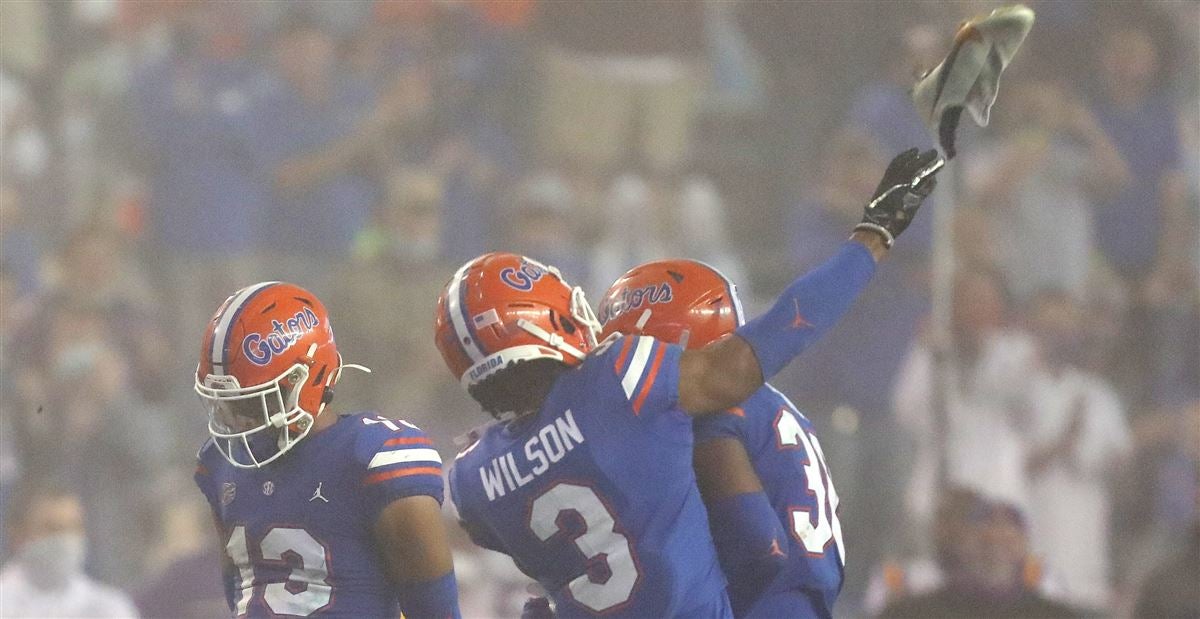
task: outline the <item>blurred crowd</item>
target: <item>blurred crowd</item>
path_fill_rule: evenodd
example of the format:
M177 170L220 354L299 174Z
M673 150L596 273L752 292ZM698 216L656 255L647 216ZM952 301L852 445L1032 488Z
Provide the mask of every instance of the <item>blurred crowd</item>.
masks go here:
M532 0L439 0L279 3L93 1L4 4L0 13L0 526L0 614L38 613L39 596L88 599L93 613L212 617L223 606L212 523L189 478L207 423L190 387L204 323L225 297L244 285L273 278L297 282L326 300L346 359L372 367L374 375L348 378L337 394L340 409L375 408L423 426L448 458L459 435L485 420L444 369L431 340L435 298L456 265L486 250L517 251L559 267L595 299L623 271L645 260L678 256L706 260L739 283L747 306L761 306L795 275L818 264L847 236L891 156L911 146L934 145L909 101L907 88L946 53L956 23L993 7L982 2L737 2L569 3ZM914 616L985 603L1027 614L1044 607L1123 615L1200 609L1198 593L1179 578L1200 573L1200 80L1200 6L1188 2L1112 3L1031 2L1039 22L1006 77L989 128L966 131L952 170L844 322L776 381L816 423L842 498L848 558L841 614ZM465 616L512 616L526 595L524 580L505 557L475 548L462 535L454 541ZM948 339L930 324L932 210L953 209L955 277Z

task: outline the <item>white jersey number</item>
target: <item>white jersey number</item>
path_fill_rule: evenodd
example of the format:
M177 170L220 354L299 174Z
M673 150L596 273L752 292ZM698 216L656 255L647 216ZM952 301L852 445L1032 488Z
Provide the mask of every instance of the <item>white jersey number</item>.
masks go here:
M795 412L787 409L781 409L776 419L776 429L780 447L786 449L803 449L805 454L803 468L809 491L813 494L818 509L814 522L809 509L792 508L790 512L793 535L804 547L807 552L813 555L822 555L831 539L835 542L840 560L844 566L845 559L841 526L837 514L839 499L831 479L818 439L804 430Z
M328 581L327 549L304 529L288 527L276 527L269 530L259 545L263 563L279 563L291 568L287 582L257 583L255 579L244 525L238 525L233 528L226 546L227 553L238 570L236 613L239 617L247 613L250 600L261 587L263 600L272 613L296 616L308 616L328 605L332 597L332 587Z
M591 487L565 483L561 483L550 488L533 501L530 510L530 528L540 540L547 541L564 531L559 519L564 513L575 512L582 520L586 529L572 541L588 561L589 567L595 558L607 566L609 577L601 582L594 581L589 573L580 574L567 585L574 601L596 612L604 612L626 602L630 597L640 578L629 541L625 536L615 530L616 524L611 512Z

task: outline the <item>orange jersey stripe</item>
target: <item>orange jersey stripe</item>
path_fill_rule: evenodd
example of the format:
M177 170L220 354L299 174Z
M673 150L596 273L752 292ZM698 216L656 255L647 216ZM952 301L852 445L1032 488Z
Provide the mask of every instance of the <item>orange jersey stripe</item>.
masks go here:
M440 467L416 467L382 472L373 474L366 477L363 482L364 485L377 483L400 477L416 475L441 475L441 471Z
M385 441L384 446L387 447L401 445L408 445L417 444L432 445L432 441L427 437L408 437L406 438L396 438Z
M634 404L633 408L635 415L640 414L640 410L653 385L663 357L666 349L665 345L657 344L658 349L655 355L652 365L641 390Z
M734 407L727 410L727 413L734 415L738 417L745 417L745 412L743 408L739 407Z
M626 336L620 353L617 359L614 367L614 371L618 376L621 374L621 370L627 358L632 343L635 338L632 336Z

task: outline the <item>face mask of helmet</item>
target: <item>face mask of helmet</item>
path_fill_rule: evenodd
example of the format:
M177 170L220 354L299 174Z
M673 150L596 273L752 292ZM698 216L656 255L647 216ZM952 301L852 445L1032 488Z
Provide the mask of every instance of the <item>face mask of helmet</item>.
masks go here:
M241 468L256 468L273 461L284 454L310 431L314 416L299 407L299 398L309 374L308 367L297 364L271 382L249 387L240 387L233 376L208 376L203 385L197 383L196 391L209 411L209 431L217 447L230 463Z

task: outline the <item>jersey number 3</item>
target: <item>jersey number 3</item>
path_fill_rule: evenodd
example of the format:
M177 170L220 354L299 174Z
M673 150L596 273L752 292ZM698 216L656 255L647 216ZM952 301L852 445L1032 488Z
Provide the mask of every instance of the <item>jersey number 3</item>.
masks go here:
M545 491L534 500L530 508L530 528L543 543L566 531L564 517L573 512L583 521L584 529L572 541L586 559L588 570L568 583L569 594L577 602L595 612L605 612L628 601L640 577L628 538L616 530L616 524L612 513L591 487L567 483L559 483Z
M328 581L328 566L326 548L304 529L287 527L273 527L264 535L259 545L263 563L277 563L282 567L291 567L287 582L267 583L261 587L263 600L272 613L281 615L308 616L328 605L332 597L332 588ZM251 599L258 590L261 583L256 583L244 525L237 525L232 530L226 548L230 558L238 570L238 582L235 587L237 616L245 616Z
M794 508L789 509L793 535L810 555L823 555L831 539L836 543L839 559L844 566L845 559L840 522L836 512L839 502L819 442L815 436L805 431L794 412L785 408L780 410L775 423L779 445L783 449L803 449L805 456L803 468L809 491L818 509L814 522L810 509Z

